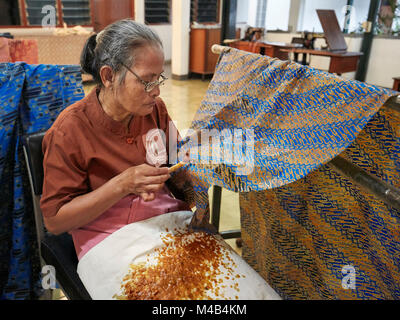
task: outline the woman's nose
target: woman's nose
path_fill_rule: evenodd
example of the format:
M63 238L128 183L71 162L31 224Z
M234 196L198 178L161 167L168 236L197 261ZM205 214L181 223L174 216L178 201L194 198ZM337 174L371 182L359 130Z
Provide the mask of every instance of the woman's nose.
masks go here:
M159 96L160 94L160 86L156 86L151 92L150 90L150 96L154 98Z

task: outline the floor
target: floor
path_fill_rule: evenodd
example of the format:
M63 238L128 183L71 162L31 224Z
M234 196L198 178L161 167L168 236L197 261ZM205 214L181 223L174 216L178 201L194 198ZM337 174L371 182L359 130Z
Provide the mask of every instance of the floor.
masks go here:
M202 81L200 77L193 76L191 79L183 81L171 80L170 64L165 66L166 76L169 78L161 88L161 96L165 103L171 117L182 136L184 136L185 131L189 128L194 115L200 104L206 92L210 79ZM220 231L240 229L240 218L238 194L227 190L223 188L222 193L220 217ZM58 289L53 292L53 299L58 300L65 300L66 298L61 290ZM234 239L228 239L227 242L238 254L241 254L241 248L238 248ZM94 86L89 84L84 86L86 95ZM212 189L210 189L210 204L212 200Z

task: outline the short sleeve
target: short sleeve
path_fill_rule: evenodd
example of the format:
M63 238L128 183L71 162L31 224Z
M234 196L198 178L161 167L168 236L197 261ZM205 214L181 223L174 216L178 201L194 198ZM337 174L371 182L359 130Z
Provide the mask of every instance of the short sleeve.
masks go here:
M78 143L61 131L56 129L50 129L44 137L42 146L44 157L43 166L44 170L43 187L43 191L40 204L42 210L43 216L48 217L55 216L60 208L74 198L88 192L87 173L81 152Z

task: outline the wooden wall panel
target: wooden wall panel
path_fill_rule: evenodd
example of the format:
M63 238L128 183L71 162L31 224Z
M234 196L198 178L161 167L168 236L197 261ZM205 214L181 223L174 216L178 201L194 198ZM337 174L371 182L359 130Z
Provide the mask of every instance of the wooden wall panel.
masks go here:
M134 18L134 0L120 0L116 1L104 0L93 0L93 16L94 20L93 25L95 31L98 32L105 28L108 25L118 20L126 18Z

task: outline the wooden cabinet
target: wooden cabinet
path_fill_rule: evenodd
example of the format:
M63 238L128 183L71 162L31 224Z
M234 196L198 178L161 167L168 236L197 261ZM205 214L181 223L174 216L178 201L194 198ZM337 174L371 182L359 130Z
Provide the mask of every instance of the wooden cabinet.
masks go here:
M192 73L197 73L203 76L209 74L213 74L219 57L220 56L211 52L211 48L213 44L220 44L221 40L221 28L192 28L190 34L190 56L189 71Z

